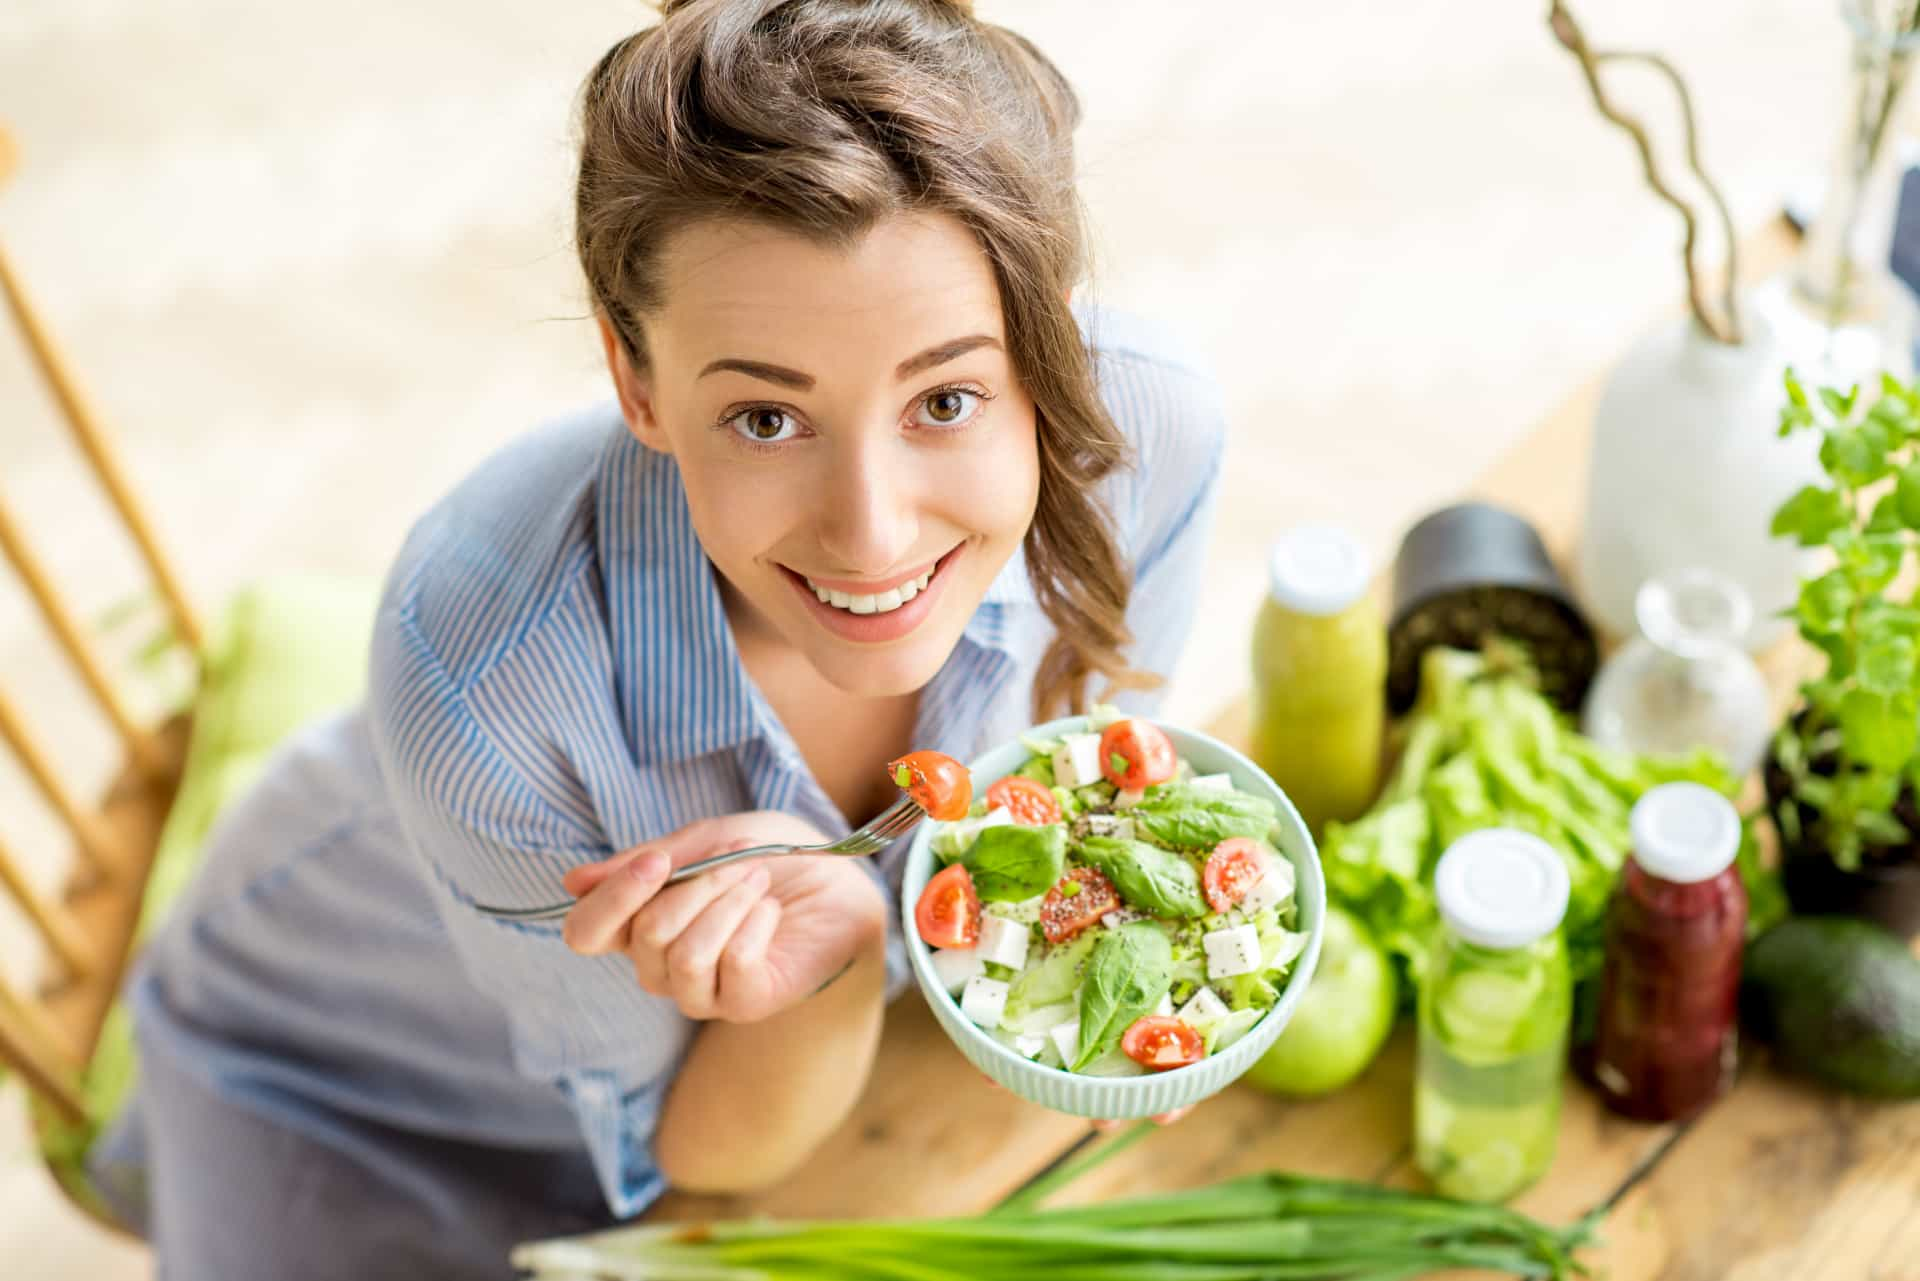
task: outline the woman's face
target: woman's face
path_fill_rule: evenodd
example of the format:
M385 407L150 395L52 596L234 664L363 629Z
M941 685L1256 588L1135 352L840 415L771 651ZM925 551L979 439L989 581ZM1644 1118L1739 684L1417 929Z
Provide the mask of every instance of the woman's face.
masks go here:
M868 696L898 695L921 688L945 660L993 579L1021 543L1035 511L1038 485L1035 407L1009 360L997 287L986 254L961 222L936 215L896 217L878 225L847 250L753 223L711 222L687 228L670 239L662 258L664 305L643 320L649 368L634 372L608 334L608 353L628 422L641 442L677 458L697 532L723 580L729 615L742 645L784 641L841 691Z

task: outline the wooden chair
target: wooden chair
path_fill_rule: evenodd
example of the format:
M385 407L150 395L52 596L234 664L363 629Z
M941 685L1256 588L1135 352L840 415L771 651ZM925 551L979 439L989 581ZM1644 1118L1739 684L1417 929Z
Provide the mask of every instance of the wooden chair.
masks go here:
M56 892L39 891L24 875L17 853L7 842L8 815L0 812L0 888L30 921L53 961L46 983L32 993L0 973L0 1067L19 1075L40 1105L38 1115L78 1126L87 1122L84 1076L125 969L155 846L179 780L187 735L184 716L156 726L137 723L71 608L35 553L33 540L13 517L0 479L0 550L125 751L124 764L104 800L91 806L60 775L7 688L7 674L0 671L0 744L15 758L77 845L68 883ZM179 637L197 662L204 656L204 633L163 553L95 414L0 246L0 293L70 432L136 548ZM17 152L4 128L0 128L0 187L17 165Z

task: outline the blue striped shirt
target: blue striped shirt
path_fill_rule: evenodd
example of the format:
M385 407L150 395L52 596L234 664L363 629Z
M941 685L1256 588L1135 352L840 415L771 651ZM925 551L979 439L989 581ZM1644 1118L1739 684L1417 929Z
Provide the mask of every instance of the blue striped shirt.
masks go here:
M376 629L367 705L303 733L217 829L206 869L149 955L133 988L144 1053L166 1053L235 1102L327 1138L329 1115L363 1117L422 1133L511 1146L585 1145L612 1210L634 1214L663 1190L649 1147L664 1094L695 1029L670 1002L642 992L623 957L582 958L564 947L558 924L509 923L479 914L474 904L550 902L565 870L718 813L785 809L836 835L847 827L741 663L673 461L638 444L609 405L529 436L491 459L415 527L390 577ZM1191 623L1224 436L1215 388L1139 322L1102 311L1087 316L1102 396L1134 449L1137 465L1105 480L1102 495L1136 579L1129 616L1136 667L1169 672ZM1027 726L1034 670L1053 633L1017 554L992 585L950 657L922 694L914 742L966 760ZM896 900L901 842L868 865L889 890L891 991L905 983ZM1115 700L1147 711L1151 693Z

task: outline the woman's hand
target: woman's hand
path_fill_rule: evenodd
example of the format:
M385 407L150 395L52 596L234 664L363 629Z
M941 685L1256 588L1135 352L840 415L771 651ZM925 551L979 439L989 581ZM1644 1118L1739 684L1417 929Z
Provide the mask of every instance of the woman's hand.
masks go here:
M667 888L664 881L672 869L719 853L770 843L813 844L829 839L804 820L777 811L757 811L698 821L660 839L568 872L562 885L580 900L566 918L564 936L569 947L582 955L626 954L644 991L673 1000L688 1018L743 1023L765 1019L807 999L833 980L884 934L886 917L883 896L871 875L847 857L791 855L730 865Z

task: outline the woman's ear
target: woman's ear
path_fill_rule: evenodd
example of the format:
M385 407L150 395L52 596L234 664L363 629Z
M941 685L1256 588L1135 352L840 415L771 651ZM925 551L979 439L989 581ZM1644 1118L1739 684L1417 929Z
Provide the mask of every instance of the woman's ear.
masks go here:
M597 316L605 357L622 413L631 433L644 445L663 453L671 453L670 443L653 410L652 389L648 377L636 370L624 343L617 334L603 310Z

